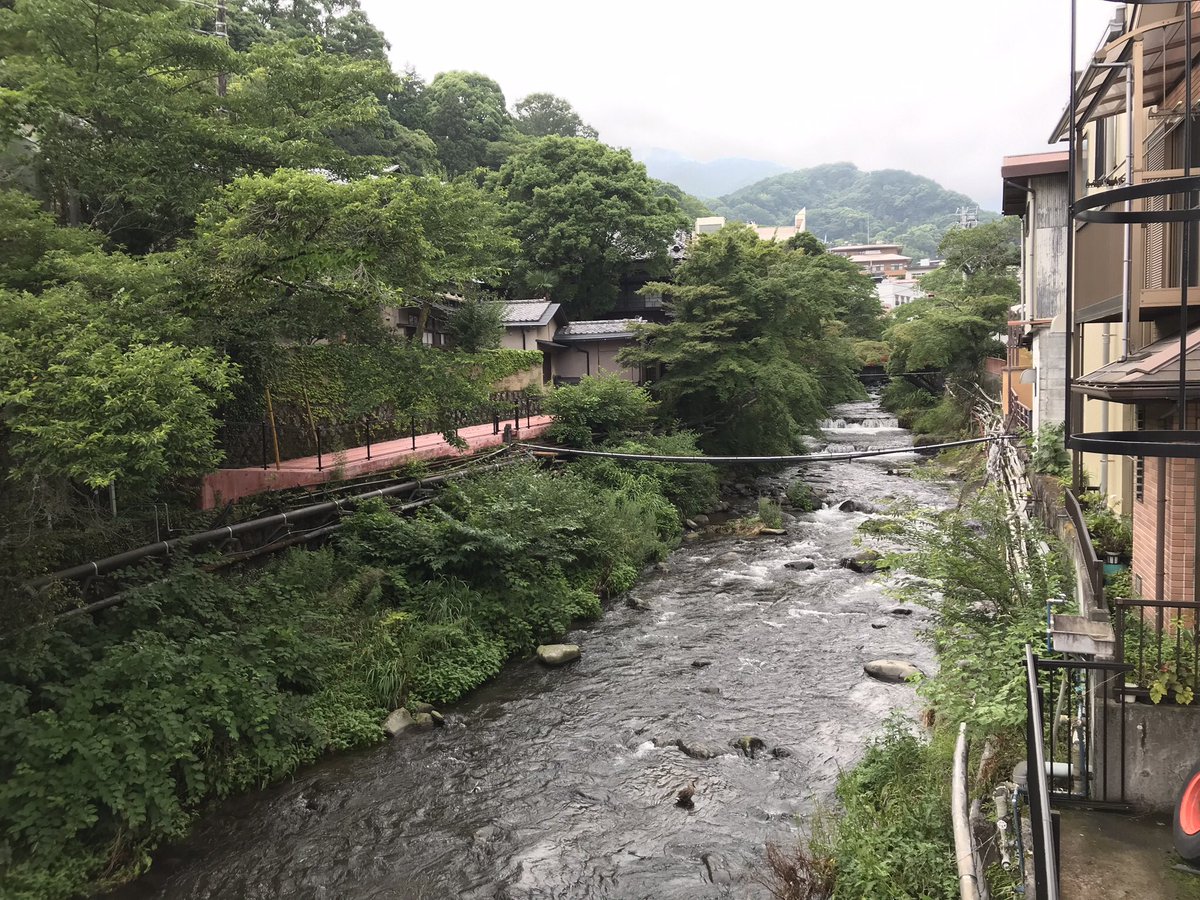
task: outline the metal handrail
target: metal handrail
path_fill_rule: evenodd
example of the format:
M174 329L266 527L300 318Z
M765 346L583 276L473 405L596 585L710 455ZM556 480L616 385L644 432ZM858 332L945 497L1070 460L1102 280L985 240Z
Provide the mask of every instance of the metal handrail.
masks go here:
M1104 588L1104 569L1093 544L1082 510L1077 498L1071 490L1064 490L1064 505L1070 520L1075 528L1079 542L1089 573L1093 598L1097 605L1102 605Z
M1034 847L1033 852L1040 897L1044 896L1048 900L1060 900L1057 876L1058 867L1052 827L1044 748L1043 719L1035 658L1030 645L1026 643L1025 650L1027 675L1028 709L1027 738L1028 759L1027 764L1028 793L1033 814Z

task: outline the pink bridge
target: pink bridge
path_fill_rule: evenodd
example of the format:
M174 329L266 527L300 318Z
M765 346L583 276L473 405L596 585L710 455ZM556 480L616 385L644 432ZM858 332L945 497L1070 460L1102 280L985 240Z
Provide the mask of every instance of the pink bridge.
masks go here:
M204 477L201 495L201 509L210 509L222 504L265 492L314 486L333 480L347 479L398 467L409 461L466 456L503 444L503 434L493 433L493 425L489 423L458 429L458 435L469 445L462 451L447 443L441 434L418 435L414 441L408 437L371 445L370 460L365 446L323 455L321 470L316 456L282 461L279 466L221 469ZM541 435L553 420L548 416L534 416L527 420L523 418L517 438L528 439Z

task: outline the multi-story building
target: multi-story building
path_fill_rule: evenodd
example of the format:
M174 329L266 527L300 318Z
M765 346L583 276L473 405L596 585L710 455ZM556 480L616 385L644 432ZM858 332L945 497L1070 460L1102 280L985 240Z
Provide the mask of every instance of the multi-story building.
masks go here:
M1190 3L1155 3L1124 6L1107 30L1088 67L1076 75L1072 100L1050 139L1068 141L1070 152L1068 198L1073 208L1068 255L1071 265L1065 305L1071 337L1067 381L1071 392L1068 445L1079 455L1106 460L1110 479L1115 469L1128 474L1122 496L1109 501L1133 516L1133 587L1147 598L1200 601L1200 559L1196 537L1200 506L1198 403L1200 389L1200 214L1195 193L1200 187L1200 123L1195 120L1200 78L1185 50L1200 50L1200 6ZM1090 477L1094 466L1085 462L1082 472Z
M867 274L876 280L888 279L904 279L907 275L908 266L912 261L912 257L901 254L902 244L865 244L828 247L828 252L848 258L855 263Z
M1065 350L1067 329L1064 308L1066 283L1067 187L1068 155L1065 151L1005 157L1000 171L1003 182L1002 213L1022 219L1019 314L1010 318L1008 356L1003 375L1002 399L1005 412L1011 420L1035 432L1044 425L1063 422L1065 413Z

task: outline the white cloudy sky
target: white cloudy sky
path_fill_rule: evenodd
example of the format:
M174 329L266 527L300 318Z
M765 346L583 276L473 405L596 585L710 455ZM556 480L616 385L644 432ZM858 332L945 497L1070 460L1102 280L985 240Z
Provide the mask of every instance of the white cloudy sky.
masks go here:
M413 65L427 80L448 68L481 71L501 83L510 104L531 91L549 91L567 98L608 143L635 148L663 147L703 161L730 155L766 159L796 167L848 159L864 168L905 168L930 177L995 209L999 205L1001 156L1042 150L1067 97L1069 0L935 0L838 2L743 0L676 2L621 0L581 3L568 0L468 0L421 4L397 0L362 0L362 6L390 40L395 66ZM1094 50L1117 5L1103 0L1079 0L1080 58Z

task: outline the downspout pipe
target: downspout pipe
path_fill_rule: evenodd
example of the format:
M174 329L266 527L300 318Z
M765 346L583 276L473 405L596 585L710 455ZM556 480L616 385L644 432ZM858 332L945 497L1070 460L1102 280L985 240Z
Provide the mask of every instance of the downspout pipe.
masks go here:
M1123 226L1122 308L1122 338L1121 361L1127 360L1130 352L1131 302L1132 288L1132 225L1126 222ZM1095 68L1125 68L1125 105L1128 124L1127 129L1126 182L1128 186L1133 186L1134 146L1133 109L1134 98L1133 71L1132 62L1095 63ZM1127 213L1132 211L1132 201L1126 199L1123 210Z

